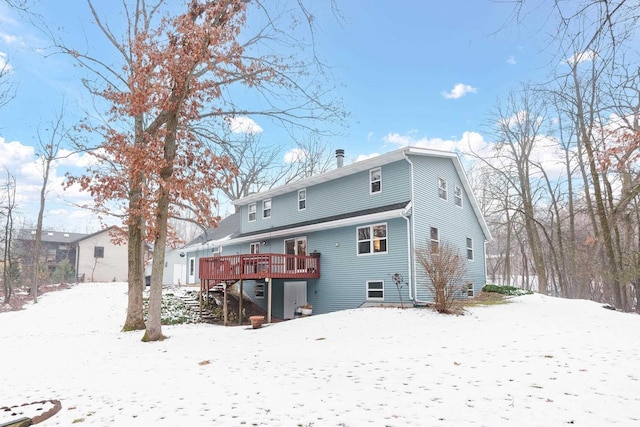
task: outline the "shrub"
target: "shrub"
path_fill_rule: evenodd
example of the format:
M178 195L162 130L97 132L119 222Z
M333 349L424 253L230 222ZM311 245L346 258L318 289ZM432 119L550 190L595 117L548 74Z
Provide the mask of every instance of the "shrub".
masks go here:
M512 286L503 286L488 284L483 287L483 291L488 292L492 292L510 296L518 296L532 294L534 293L532 291L514 287Z
M68 259L65 259L57 265L55 270L52 275L52 279L54 283L61 283L59 284L65 283L74 282L74 271L72 266Z
M461 283L465 272L465 262L457 249L445 242L435 245L429 242L423 247L417 248L416 255L418 262L422 267L426 276L425 285L433 295L435 308L439 313L452 313L452 306L456 295L460 296L462 291Z

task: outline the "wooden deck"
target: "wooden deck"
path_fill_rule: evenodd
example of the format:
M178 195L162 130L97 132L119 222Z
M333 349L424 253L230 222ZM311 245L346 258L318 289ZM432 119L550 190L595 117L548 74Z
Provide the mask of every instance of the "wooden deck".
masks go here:
M292 255L269 253L264 254L242 254L238 255L205 257L199 260L199 276L201 283L210 282L229 282L241 280L248 280L277 279L281 278L288 279L311 279L320 277L320 254L304 255Z

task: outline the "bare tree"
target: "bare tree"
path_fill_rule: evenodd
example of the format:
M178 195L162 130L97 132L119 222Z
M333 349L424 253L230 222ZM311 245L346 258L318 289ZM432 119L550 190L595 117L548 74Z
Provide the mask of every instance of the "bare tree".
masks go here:
M452 306L456 297L462 297L464 289L462 281L466 271L465 266L465 258L461 255L459 250L446 242L440 242L436 245L429 241L426 245L416 248L416 257L418 264L422 267L425 277L424 284L433 295L435 308L439 313L451 313Z
M55 119L50 124L50 128L46 130L49 136L43 136L38 129L38 133L39 154L41 166L42 184L40 191L39 207L37 220L36 231L34 246L34 256L35 262L31 289L31 293L34 299L34 303L37 303L39 279L40 255L42 236L43 220L48 189L51 170L53 162L59 159L59 151L62 143L68 140L70 130L65 127L63 120L64 112L64 108L62 108Z
M10 79L11 67L6 61L4 56L0 51L0 108L1 108L8 104L15 96L15 92L16 88L14 83Z

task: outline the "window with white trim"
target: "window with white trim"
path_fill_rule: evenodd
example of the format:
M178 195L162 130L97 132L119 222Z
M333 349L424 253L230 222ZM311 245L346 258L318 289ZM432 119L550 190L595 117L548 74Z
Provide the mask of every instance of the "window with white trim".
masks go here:
M439 247L439 232L438 228L432 227L430 229L430 233L431 251L433 252L437 252Z
M259 254L260 252L260 242L256 242L254 243L250 243L250 254Z
M462 188L458 186L454 186L454 204L459 207L463 208Z
M474 288L473 283L469 282L467 284L467 296L470 297L474 297Z
M256 203L254 202L255 203L250 203L248 206L248 221L251 222L255 221L256 219Z
M466 245L467 259L471 261L475 260L474 259L473 242L472 238L468 238L467 236L466 241Z
M367 291L367 301L384 301L384 281L366 281Z
M381 168L377 168L370 170L370 194L373 194L381 192L382 188L381 187Z
M446 180L442 178L438 178L438 190L439 198L443 200L448 200L448 195L447 184Z
M385 222L384 224L377 224L369 226L357 228L357 251L358 255L383 253L387 253L387 226Z
M267 199L262 202L263 208L263 218L270 218L271 216L271 199Z
M298 210L305 210L306 208L306 189L302 189L298 191Z

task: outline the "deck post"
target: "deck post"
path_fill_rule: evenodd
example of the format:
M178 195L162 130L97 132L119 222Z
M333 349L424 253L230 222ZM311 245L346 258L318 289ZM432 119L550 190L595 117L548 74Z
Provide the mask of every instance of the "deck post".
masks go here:
M242 324L242 316L243 296L243 280L241 279L239 283L239 292L238 321L238 325L241 326Z
M227 326L228 317L227 302L227 291L228 283L225 282L223 294L223 322L224 326Z
M266 278L266 281L268 285L267 288L267 323L271 323L272 309L272 279L270 278Z
M202 280L200 285L199 300L199 315L200 319L202 318L203 304L203 292L204 282L207 280L203 281Z

